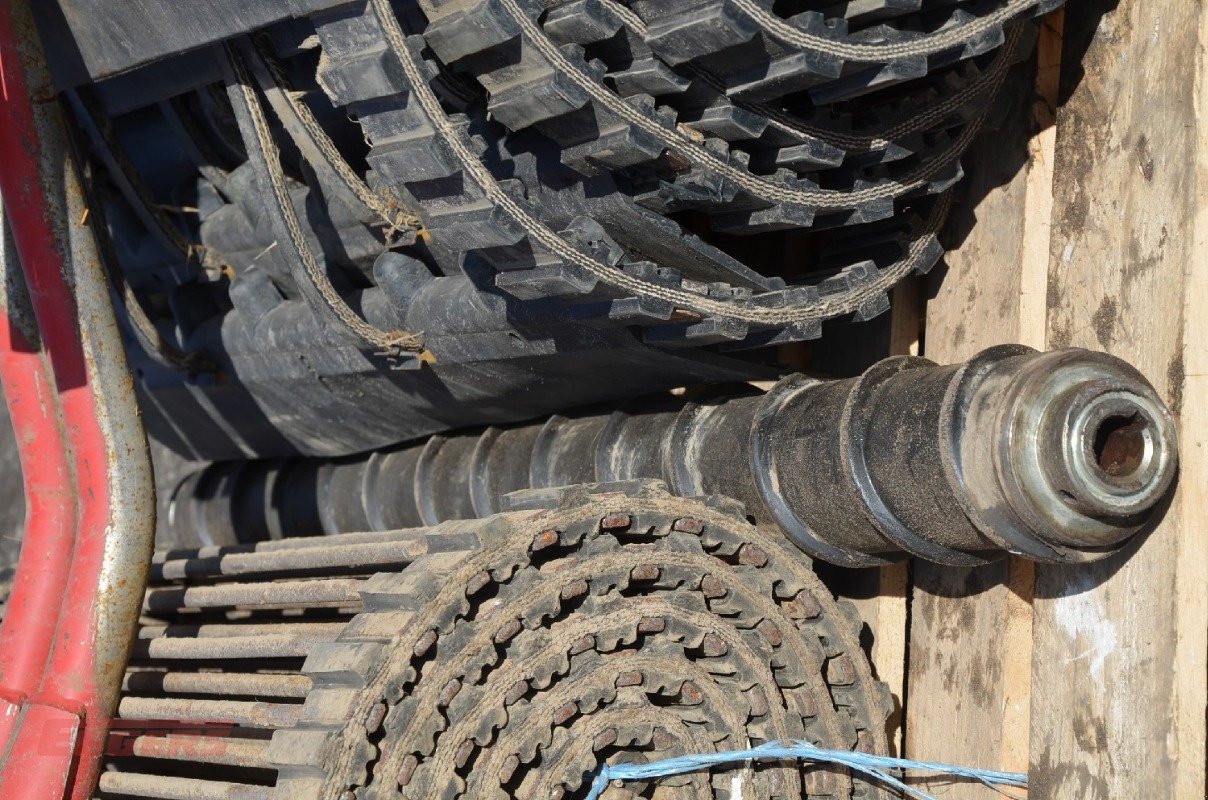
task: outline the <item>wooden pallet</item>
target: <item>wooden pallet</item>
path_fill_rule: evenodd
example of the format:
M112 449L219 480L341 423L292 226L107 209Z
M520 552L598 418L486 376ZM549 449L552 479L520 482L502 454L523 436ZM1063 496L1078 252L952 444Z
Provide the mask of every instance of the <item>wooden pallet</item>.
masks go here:
M896 294L892 350L909 353L925 312L922 354L943 364L961 360L992 344L1017 341L1036 347L1082 346L1121 355L1145 372L1180 418L1182 464L1179 490L1156 531L1124 552L1094 566L1058 567L1013 560L965 571L924 564L890 568L875 577L880 590L859 603L873 634L873 657L903 706L895 735L907 757L1030 772L1032 800L1119 800L1156 797L1200 800L1206 793L1205 702L1208 673L1208 145L1208 7L1186 0L1072 0L1067 9L1046 19L1034 74L1021 78L1015 112L966 159L967 184L949 236L946 266L930 276L924 312L911 285ZM930 782L926 788L944 798L987 798L995 795L976 784Z

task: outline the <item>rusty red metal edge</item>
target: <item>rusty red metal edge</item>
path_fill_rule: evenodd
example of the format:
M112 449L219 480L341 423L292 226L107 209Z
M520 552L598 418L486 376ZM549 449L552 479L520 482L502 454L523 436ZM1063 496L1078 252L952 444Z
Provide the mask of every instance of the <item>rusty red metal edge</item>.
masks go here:
M141 602L153 535L154 503L145 444L112 308L90 233L74 215L84 208L78 180L67 157L65 130L26 1L0 3L0 188L11 236L4 248L6 325L0 325L0 370L19 446L28 507L24 542L7 613L0 630L0 796L36 799L91 796Z

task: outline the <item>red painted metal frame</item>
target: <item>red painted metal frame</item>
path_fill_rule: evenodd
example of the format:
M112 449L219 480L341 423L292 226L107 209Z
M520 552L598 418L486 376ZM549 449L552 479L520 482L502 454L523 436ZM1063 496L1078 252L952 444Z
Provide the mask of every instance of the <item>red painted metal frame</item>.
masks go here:
M66 795L83 800L92 793L121 666L107 655L109 628L97 621L106 608L111 551L107 536L114 536L111 484L119 467L89 375L97 370L83 339L81 312L67 269L71 251L63 219L65 180L62 148L47 144L47 124L58 124L56 100L45 85L40 49L23 1L0 1L0 190L36 325L23 317L19 292L9 288L7 320L0 320L0 372L18 442L27 498L27 518L20 560L0 636L0 797L34 800L61 800Z

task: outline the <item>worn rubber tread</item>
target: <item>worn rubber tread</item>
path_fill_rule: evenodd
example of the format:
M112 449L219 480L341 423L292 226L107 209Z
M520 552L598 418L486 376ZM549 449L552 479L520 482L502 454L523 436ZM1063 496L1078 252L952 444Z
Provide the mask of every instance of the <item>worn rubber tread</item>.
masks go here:
M626 690L592 681L604 662L615 661L619 671L651 663L642 683L661 697L681 694L685 674L659 673L657 656L641 660L647 638L657 652L675 651L697 681L710 676L740 695L756 684L765 687L753 709L763 708L768 690L792 695L806 685L819 687L785 705L765 709L748 721L749 741L778 736L800 736L845 747L883 748L885 735L876 721L887 713L884 690L875 687L850 624L800 558L775 537L764 537L744 522L696 503L652 495L591 497L589 507L504 515L479 553L443 557L438 582L406 573L426 568L422 559L399 576L371 581L377 608L384 602L420 610L408 630L391 644L392 655L363 678L368 687L355 711L337 710L355 720L385 702L382 739L372 746L364 728L349 724L298 777L301 792L317 767L329 774L324 792L351 789L357 797L473 797L544 796L538 788L559 785L572 795L582 789L580 768L568 769L569 782L550 784L537 765L568 757L573 742L591 741L607 731L616 747L650 746L652 736L671 746L657 727L609 717L608 709ZM807 770L804 787L810 797L868 796L868 787L828 773ZM800 797L803 776L796 769L757 771L756 783L767 796ZM736 746L731 720L693 720L692 724L718 725L719 732L693 745ZM715 651L721 646L719 618L727 620L728 650L750 648L748 661L735 662ZM568 730L541 718L572 699L576 708ZM797 620L769 629L765 616L779 606ZM783 647L802 647L798 653L784 652L756 673L742 673ZM650 600L637 606L613 593L634 592ZM575 726L603 726L586 741ZM513 725L528 732L513 745L507 735ZM582 627L580 620L610 620L607 628ZM703 615L715 621L701 630L694 621ZM295 792L288 782L278 786L281 798ZM810 675L829 676L825 690ZM488 605L477 598L489 584ZM719 780L714 797L728 796ZM576 644L591 632L591 647ZM778 723L759 722L770 711ZM775 577L762 574L772 563Z

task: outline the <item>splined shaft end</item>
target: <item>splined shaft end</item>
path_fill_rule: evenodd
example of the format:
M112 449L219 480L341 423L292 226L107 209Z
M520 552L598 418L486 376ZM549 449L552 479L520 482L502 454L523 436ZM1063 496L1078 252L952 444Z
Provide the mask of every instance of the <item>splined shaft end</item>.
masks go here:
M1013 348L996 348L982 354L965 368L954 400L965 413L959 454L973 518L1006 549L1049 560L1049 547L1065 560L1082 560L1112 550L1145 526L1169 489L1177 471L1177 436L1172 416L1152 387L1135 368L1113 356L1074 348L1042 353L1012 353Z

